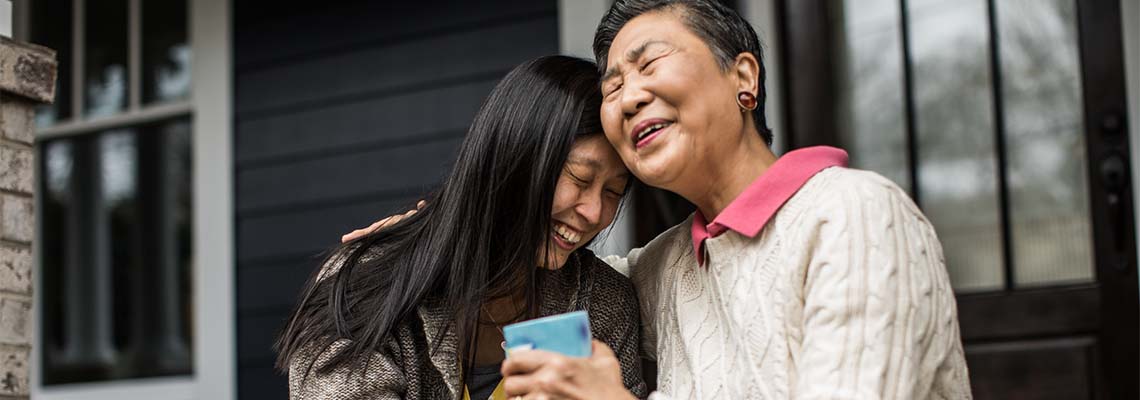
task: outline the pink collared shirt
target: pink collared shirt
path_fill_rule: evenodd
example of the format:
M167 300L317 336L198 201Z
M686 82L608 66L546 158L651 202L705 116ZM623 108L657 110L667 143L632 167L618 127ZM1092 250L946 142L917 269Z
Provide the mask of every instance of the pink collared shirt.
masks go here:
M792 151L779 158L772 166L753 182L710 223L706 222L705 216L697 209L692 222L691 233L695 255L699 263L703 264L702 245L706 239L716 237L730 229L749 238L754 238L786 201L792 197L805 183L817 173L832 166L847 167L848 157L846 151L833 147L817 146Z

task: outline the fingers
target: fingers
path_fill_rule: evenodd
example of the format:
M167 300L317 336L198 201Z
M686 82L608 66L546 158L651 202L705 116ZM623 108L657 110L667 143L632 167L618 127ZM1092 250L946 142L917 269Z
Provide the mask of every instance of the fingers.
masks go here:
M592 342L592 354L591 358L616 358L616 355L613 351L608 345L601 341L594 339Z
M501 370L502 376L507 376L532 373L547 364L563 364L566 357L555 353L539 350L527 350L523 351L513 351L503 363Z
M390 216L374 223L365 228L354 230L351 232L342 236L341 241L342 243L346 243L358 239L381 229L387 228L401 221L405 218L409 217L413 215L427 203L422 200L417 203L417 210L410 210L400 215Z
M502 381L504 392L508 397L513 399L516 396L522 396L525 398L533 398L530 396L530 389L535 387L535 378L530 375L517 375L515 376L507 376Z
M503 388L508 397L517 396L523 396L527 399L548 399L569 397L574 398L570 394L576 392L568 377L562 376L559 370L552 368L543 368L531 374L507 376L503 381Z
M387 217L368 226L369 227L354 230L351 232L342 236L341 241L343 243L358 239L371 233L394 222L390 221L394 218L400 218L398 217Z
M528 399L533 398L545 399L564 398L590 398L581 394L574 381L585 359L577 359L554 353L539 350L515 351L505 360L502 368L504 389L508 396L524 396Z

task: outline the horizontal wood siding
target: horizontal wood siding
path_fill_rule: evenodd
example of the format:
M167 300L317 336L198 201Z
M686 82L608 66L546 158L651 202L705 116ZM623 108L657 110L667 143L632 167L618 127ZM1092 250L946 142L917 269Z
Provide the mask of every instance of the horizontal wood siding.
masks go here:
M556 1L507 0L491 3L471 1L405 2L354 1L321 3L268 1L234 2L236 223L237 235L237 352L239 397L243 399L286 398L286 379L272 369L272 343L305 280L342 233L409 206L438 183L448 171L471 118L498 79L521 61L558 52Z

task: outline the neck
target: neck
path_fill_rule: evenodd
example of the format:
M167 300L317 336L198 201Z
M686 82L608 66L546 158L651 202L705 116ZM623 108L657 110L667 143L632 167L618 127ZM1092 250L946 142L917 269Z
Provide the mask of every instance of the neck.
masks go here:
M517 318L526 305L525 295L520 291L520 292L507 296L484 301L482 308L485 317L496 323L496 325L502 326L514 322L512 320Z
M718 215L750 185L773 165L777 158L757 132L743 133L740 142L725 147L729 150L698 165L696 185L685 193L677 192L694 204L708 221L712 221Z

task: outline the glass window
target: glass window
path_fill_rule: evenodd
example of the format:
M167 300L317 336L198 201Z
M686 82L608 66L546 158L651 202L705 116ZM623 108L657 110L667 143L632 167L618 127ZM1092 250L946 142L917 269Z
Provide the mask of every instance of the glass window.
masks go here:
M142 6L142 94L144 103L150 103L186 99L189 94L191 51L187 36L187 4L185 0L169 0L165 1L145 1Z
M1086 148L1075 5L1074 0L993 0L993 16L987 0L838 0L833 3L837 35L838 129L841 144L850 151L853 166L874 170L905 187L912 181L918 185L910 190L938 231L953 285L959 292L1089 282L1094 278Z
M996 3L1005 121L1014 281L1017 286L1036 286L1044 284L1087 282L1093 279L1092 237L1090 223L1083 107L1075 2L1071 0L1003 0Z
M850 152L851 166L876 171L910 191L909 162L905 115L898 0L866 0L860 1L844 1L836 11L841 17L836 20L836 28L842 30L842 41L838 55L839 118L841 146Z
M998 190L998 176L989 52L989 36L986 27L987 7L985 0L921 0L911 2L909 11L914 100L918 166L917 191L925 212L935 226L941 241L952 281L958 290L994 289L1004 287L1001 211Z
M56 50L57 60L57 77L56 94L53 104L40 106L37 111L36 118L36 126L41 127L50 126L60 121L69 119L72 115L72 89L71 85L72 63L73 33L71 21L73 12L72 0L39 0L32 2L28 2L32 20L38 22L29 26L30 41Z
M186 118L166 122L47 141L41 143L43 209L42 213L43 329L44 384L53 384L187 374L191 372L190 299L190 128Z
M40 109L36 123L53 136L36 142L42 176L40 191L41 295L39 341L42 383L46 385L193 374L192 346L191 150L192 131L188 112L155 122L124 122L155 104L188 99L190 85L187 1L84 1L83 13L73 13L80 2L72 0L37 0L28 25L33 39L59 50L61 61L56 105ZM138 81L142 104L130 107L131 79ZM77 68L82 83L69 86L70 68ZM139 55L139 74L130 74L130 56ZM82 62L69 63L72 49L81 48ZM72 111L70 99L82 99L83 112ZM131 29L128 15L139 15L139 29ZM99 128L89 124L91 118L103 118ZM68 125L52 126L66 120Z
M84 51L85 63L84 101L85 117L96 117L112 115L125 110L128 104L128 87L129 83L128 62L128 0L104 0L97 2L87 2L85 9Z

